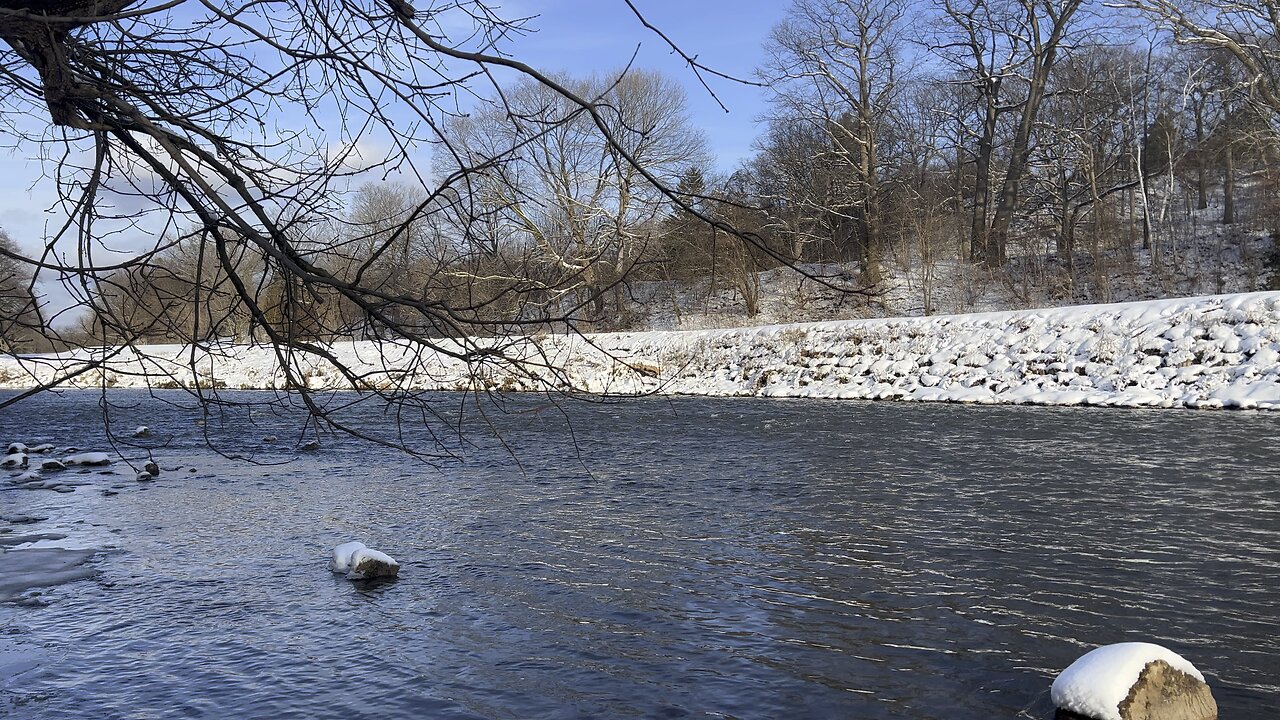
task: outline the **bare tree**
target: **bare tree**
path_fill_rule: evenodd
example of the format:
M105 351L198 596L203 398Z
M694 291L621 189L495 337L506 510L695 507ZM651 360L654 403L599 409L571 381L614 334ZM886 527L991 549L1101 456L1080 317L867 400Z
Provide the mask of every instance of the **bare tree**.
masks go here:
M499 75L523 77L566 109L533 134L540 137L585 125L603 142L611 174L701 215L668 187L669 177L646 160L656 120L628 124L628 115L614 108L630 80L619 80L614 95L594 95L508 56L509 41L525 30L524 21L505 20L486 0L425 0L416 8L401 0L252 3L235 0L184 3L168 0L0 0L0 93L5 99L0 141L51 159L48 174L59 184L61 223L44 241L44 251L3 253L42 276L63 279L79 300L104 315L113 292L138 292L136 283L114 283L118 273L153 265L185 227L220 271L230 302L272 349L291 387L305 388L304 361L326 363L354 387L364 387L361 376L321 341L335 303L347 306L427 362L437 351L473 365L518 367L533 361L507 344L481 340L559 322L572 326L582 305L545 303L545 282L515 282L501 292L529 297L524 314L496 322L484 297L472 305L455 305L466 293L437 297L366 274L346 275L344 258L312 240L312 230L342 224L349 186L393 171L427 191L405 214L402 225L441 215L490 220L473 187L500 159L471 156L455 135L453 122L483 97L505 106ZM627 209L614 214L627 228L621 253L580 256L583 284L599 288L635 258L637 200L612 193ZM405 389L371 389L370 397L433 409ZM356 433L304 392L298 395L313 417ZM112 344L135 345L150 334L121 322ZM717 219L702 217L738 242L761 242ZM523 133L537 121L514 110L500 117ZM91 370L103 361L98 357L54 380L55 384ZM430 156L454 159L449 172L433 174ZM241 255L251 256L252 274L242 274ZM696 74L707 70L685 54ZM173 321L157 312L156 324Z
M976 137L971 258L994 269L1005 263L1010 225L1019 207L1019 195L1032 149L1033 134L1054 68L1084 0L940 0L945 19L934 49L953 64L977 96ZM1013 128L1002 173L997 177L998 136L1003 115L1012 113Z
M881 179L885 172L883 144L900 92L903 21L909 6L904 0L794 0L786 20L773 30L768 46L768 61L759 73L773 91L774 118L779 123L804 123L826 141L823 155L830 186L820 211L834 215L835 244L853 247L868 282L878 282L884 232L882 212Z
M704 138L689 125L683 91L669 79L655 73L638 71L574 80L563 76L558 81L599 106L601 122L597 124L581 107L544 85L528 79L504 90L499 98L478 111L453 123L460 158L447 158L443 169L454 172L476 166L467 203L482 206L484 211L467 216L484 218L481 231L495 231L494 244L535 248L550 273L541 284L568 316L583 307L590 313L582 317L596 327L628 314L623 283L650 249L655 248L660 218L668 204L667 187L675 187L686 168L706 162Z
M4 230L0 228L0 352L13 353L29 348L33 341L41 336L43 324L33 292L34 276L29 266L15 259L18 250L15 243Z
M1139 10L1166 26L1180 43L1219 49L1234 58L1242 70L1241 87L1255 101L1268 107L1272 113L1280 114L1280 3L1275 0L1200 0L1193 2L1166 0L1121 0L1118 5Z

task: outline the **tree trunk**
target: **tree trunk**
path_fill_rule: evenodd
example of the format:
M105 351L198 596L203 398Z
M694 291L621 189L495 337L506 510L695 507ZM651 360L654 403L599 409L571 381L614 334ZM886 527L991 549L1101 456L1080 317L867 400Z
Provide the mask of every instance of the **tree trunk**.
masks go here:
M1069 0L1064 3L1050 30L1049 37L1039 43L1039 28L1028 5L1036 46L1033 56L1033 69L1029 80L1028 95L1022 107L1022 114L1012 144L1010 161L988 238L986 264L993 268L1003 266L1007 252L1008 232L1012 219L1018 208L1019 187L1030 157L1031 149L1030 140L1062 37L1081 0Z
M1223 213L1222 218L1223 224L1232 224L1236 222L1234 190L1235 192L1235 168L1233 143L1229 140L1225 147L1225 164Z
M998 78L992 80L990 85L986 90L986 106L976 161L974 191L974 204L970 242L971 248L971 261L975 263L981 262L989 267L999 267L1003 265L1004 259L1002 255L997 254L990 245L990 228L988 224L988 215L990 207L990 177L998 115L998 94L1000 82Z
M1197 152L1196 163L1197 198L1197 209L1203 210L1208 208L1206 169L1206 165L1204 149L1204 139L1203 106L1201 102L1196 102L1194 106L1195 127Z

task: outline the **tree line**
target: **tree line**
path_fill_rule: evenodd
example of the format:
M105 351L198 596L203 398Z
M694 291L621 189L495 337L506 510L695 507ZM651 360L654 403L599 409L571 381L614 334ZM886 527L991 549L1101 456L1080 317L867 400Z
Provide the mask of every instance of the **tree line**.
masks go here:
M930 312L931 269L943 262L967 263L998 283L1038 270L1062 298L1101 299L1075 287L1142 257L1175 264L1190 221L1276 230L1279 31L1274 3L1051 0L794 0L766 43L755 81L768 89L769 103L753 156L729 173L718 173L701 132L691 124L680 82L635 68L586 76L525 74L472 96L469 108L432 115L425 80L387 82L413 108L423 105L418 129L391 137L401 150L354 167L355 142L321 167L298 171L289 146L275 153L243 136L234 116L191 140L157 128L149 145L134 140L145 123L127 114L114 151L146 166L152 179L130 187L171 213L164 236L129 262L105 263L80 284L80 299L93 310L77 328L82 343L227 339L278 342L323 338L510 336L542 331L620 329L636 325L645 284L705 294L732 292L748 316L758 313L760 271L786 266L840 292L872 297L881 289L887 264L922 273L923 312ZM38 43L15 32L9 29L7 62L35 66L52 119L84 132L111 135L101 107L87 111L42 63ZM3 301L28 309L7 313L6 347L30 346L40 331L31 290L40 265L7 243ZM383 40L432 42L397 28L403 13L392 6L387 16L364 13ZM300 79L301 96L349 94L355 77ZM234 93L188 71L190 95L222 108ZM147 121L186 129L200 103L188 100ZM414 164L406 147L429 148L430 162ZM373 109L364 117L393 125L388 111ZM233 72L237 64L210 64L214 75ZM281 167L305 180L279 181ZM232 3L218 19L239 18Z

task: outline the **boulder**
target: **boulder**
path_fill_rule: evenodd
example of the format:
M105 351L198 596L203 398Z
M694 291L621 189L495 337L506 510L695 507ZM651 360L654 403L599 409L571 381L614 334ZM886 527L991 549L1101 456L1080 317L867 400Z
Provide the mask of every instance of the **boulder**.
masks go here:
M376 550L365 549L357 552L352 568L346 576L350 579L359 579L366 580L386 578L394 578L398 576L399 564L389 556Z
M4 457L0 462L0 467L7 468L26 468L28 465L28 456L24 453L19 452L15 453L11 453Z
M66 465L62 462L55 459L45 459L40 464L39 469L43 471L58 471L66 469Z
M369 548L357 541L352 541L333 548L333 558L330 564L331 572L344 573L349 580L370 580L382 578L394 578L398 576L399 565L397 561L384 553Z
M63 462L67 465L96 466L102 466L111 464L111 460L108 454L100 452L87 452L68 456L64 458Z
M143 470L154 478L160 474L160 470L157 464L153 461L148 461L144 466Z
M137 482L149 482L153 479L153 475L151 473L144 471L137 473L136 478Z
M1147 664L1139 678L1123 701L1119 704L1120 716L1125 720L1216 720L1218 716L1217 706L1209 687L1205 682L1174 668L1161 659Z
M1201 673L1185 659L1169 650L1149 643L1122 643L1099 648L1083 656L1064 671L1053 684L1052 699L1058 709L1054 720L1218 720L1217 705Z
M19 442L9 443L5 454L9 455L27 453L29 448L24 444Z
M146 426L138 426L134 431L132 435L135 438L146 438L151 436L152 432L150 428Z
M43 454L51 452L55 449L55 445L48 443L43 443L27 449L29 453Z

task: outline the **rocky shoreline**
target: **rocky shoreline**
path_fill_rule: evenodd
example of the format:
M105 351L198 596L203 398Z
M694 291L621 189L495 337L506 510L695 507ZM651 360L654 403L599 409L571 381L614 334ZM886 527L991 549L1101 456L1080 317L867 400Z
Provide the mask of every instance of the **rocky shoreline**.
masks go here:
M1280 409L1280 293L1268 292L1117 304L964 315L843 321L700 331L672 331L538 336L492 343L513 364L491 359L469 365L443 352L418 350L391 343L339 342L328 349L372 387L420 390L568 391L610 395L667 394L1134 407ZM200 386L208 388L288 389L289 383L270 347L234 346L198 350L194 359L186 346L157 345L119 353L103 367L77 377L74 386L130 388ZM0 387L27 389L94 357L92 350L74 354L0 359ZM352 385L330 366L304 360L298 373L312 389L349 389Z

